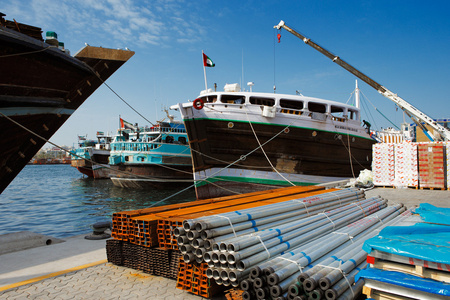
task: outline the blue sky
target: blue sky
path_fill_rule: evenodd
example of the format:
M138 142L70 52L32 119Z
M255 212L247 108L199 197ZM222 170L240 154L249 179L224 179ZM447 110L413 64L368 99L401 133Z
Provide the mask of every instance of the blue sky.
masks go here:
M221 91L226 83L254 82L253 91L272 92L275 83L278 93L294 94L297 89L304 95L345 102L349 99L355 84L355 77L286 31L282 31L281 44L276 43L276 30L272 28L281 20L344 60L434 118L450 118L449 90L450 68L450 2L442 0L430 1L401 0L353 1L306 0L302 1L216 1L198 0L194 1L80 0L23 0L19 1L2 1L0 11L6 14L7 19L41 27L45 31L55 31L73 55L85 44L114 48L128 48L136 52L135 56L107 81L108 85L149 120L154 121L163 117L162 108L181 102L195 99L204 87L201 53L202 49L217 65L207 70L209 88L216 82ZM72 146L77 140L77 134L95 138L95 131L116 132L120 116L130 122L145 125L145 121L129 108L106 87L100 87L72 116L50 140L56 144ZM398 125L403 121L403 114L395 105L361 81L359 87L370 102ZM391 126L372 108L371 117L363 111L363 117L378 128Z

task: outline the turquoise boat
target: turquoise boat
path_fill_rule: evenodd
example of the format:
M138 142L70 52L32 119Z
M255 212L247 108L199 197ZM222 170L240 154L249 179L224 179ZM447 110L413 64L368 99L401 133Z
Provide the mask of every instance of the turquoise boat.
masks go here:
M98 179L104 179L109 178L111 174L111 170L104 166L108 164L108 160L110 153L110 144L113 138L112 137L101 132L97 132L97 141L93 140L87 140L86 137L80 136L78 138L78 142L79 148L75 149L71 151L71 166L76 167L78 171L90 177Z
M132 126L128 123L121 121L122 127L110 147L109 165L117 172L110 178L115 186L131 188L162 188L182 183L189 184L193 182L193 176L191 154L186 131L183 123L172 120L169 122L159 122L156 126L148 127L142 127Z

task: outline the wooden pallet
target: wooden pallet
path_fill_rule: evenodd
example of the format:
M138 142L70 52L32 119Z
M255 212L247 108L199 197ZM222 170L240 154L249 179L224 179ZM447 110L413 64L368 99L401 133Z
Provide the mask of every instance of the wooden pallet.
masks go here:
M410 288L400 286L371 279L365 277L365 284L363 287L363 293L370 298L378 300L407 300L414 299L425 300L446 299L445 296L441 295Z
M401 263L393 262L375 258L375 262L370 265L374 268L380 269L388 271L396 271L424 278L428 278L443 282L450 283L450 272L441 271L428 268L423 266L415 265L408 265Z
M393 189L396 188L395 186L391 185L375 185L376 187L381 188Z
M421 259L412 258L376 250L374 250L367 256L367 262L372 265L378 259L407 265L420 266L430 269L441 271L448 273L450 272L450 265L448 264L438 263L430 261L426 261Z
M424 190L447 190L443 187L419 187L419 189Z
M400 295L393 294L383 291L378 290L364 286L362 292L365 295L369 298L376 300L409 300L414 298L405 297Z
M394 189L398 188L397 186L393 186L392 184L392 186L388 185L390 186L382 185L374 185L378 188ZM417 186L402 186L402 188L405 187L403 188L415 189L419 189L419 187Z
M420 187L416 186L407 186L408 189L417 189Z

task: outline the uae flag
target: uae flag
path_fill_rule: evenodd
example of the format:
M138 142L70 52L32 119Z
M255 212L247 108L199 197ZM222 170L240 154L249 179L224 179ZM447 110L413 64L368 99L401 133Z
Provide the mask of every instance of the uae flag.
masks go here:
M137 128L134 126L130 123L126 121L121 118L120 117L120 121L121 129L130 129L134 130Z
M205 67L214 67L215 65L211 59L205 54L203 52L203 63Z

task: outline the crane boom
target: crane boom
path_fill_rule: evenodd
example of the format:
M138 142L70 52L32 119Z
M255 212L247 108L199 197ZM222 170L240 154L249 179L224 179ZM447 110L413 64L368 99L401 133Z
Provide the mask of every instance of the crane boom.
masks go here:
M402 110L406 111L408 115L412 115L419 120L427 124L436 131L438 132L443 140L450 140L450 130L441 125L421 111L400 97L369 77L352 66L340 58L317 44L288 26L287 26L283 20L273 28L279 29L283 28L299 38L305 43L329 58L333 61L371 86L384 96L398 105Z

